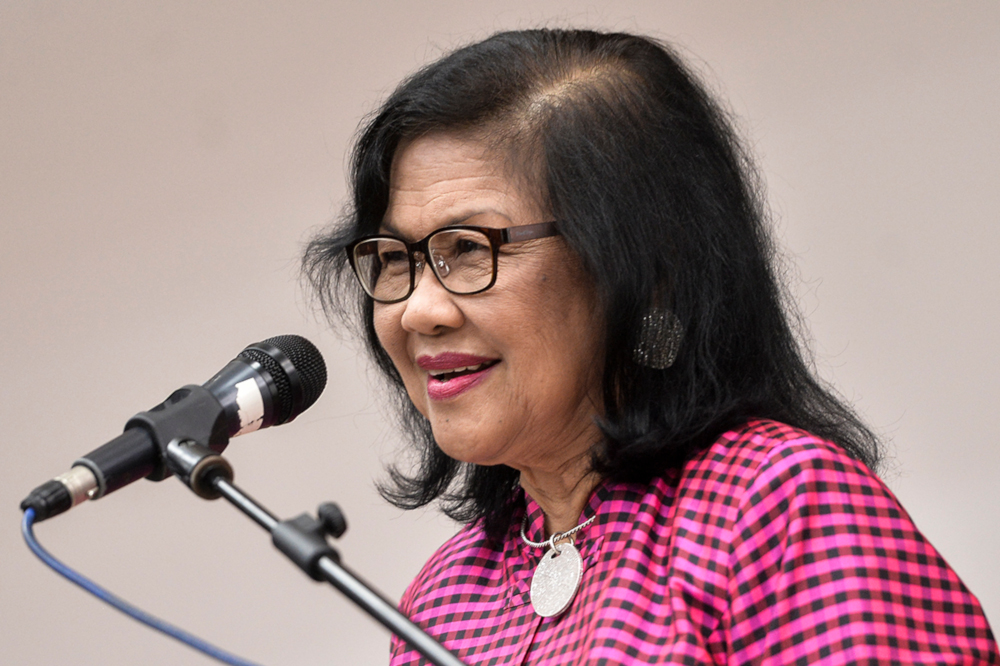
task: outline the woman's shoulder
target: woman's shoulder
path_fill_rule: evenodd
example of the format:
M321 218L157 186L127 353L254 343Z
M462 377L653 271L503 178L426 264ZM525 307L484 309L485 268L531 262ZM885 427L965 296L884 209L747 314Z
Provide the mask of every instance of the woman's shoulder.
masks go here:
M755 663L767 655L792 653L800 648L795 635L823 636L824 649L836 651L850 645L866 654L906 655L905 663L950 663L957 654L979 654L985 662L996 663L995 644L980 606L952 569L917 528L893 494L873 472L834 443L787 425L762 419L726 433L688 462L681 474L674 511L684 519L684 532L675 534L674 555L694 563L706 561L706 543L717 544L715 569L726 571L730 640L735 655ZM857 618L857 608L864 609L863 621L853 620L841 630L845 644L825 629L827 618ZM763 636L755 632L762 626L786 628Z
M839 445L802 429L777 421L766 419L753 419L741 426L727 431L720 435L712 445L695 455L691 460L696 464L702 462L712 463L731 462L746 467L768 464L776 458L796 457L800 458L821 457L836 458L865 466L853 458Z
M829 530L828 520L838 521L845 529L878 532L886 530L904 539L923 543L924 539L891 490L864 463L853 458L837 444L795 427L769 420L756 420L722 434L715 442L690 459L679 471L673 485L672 500L664 510L689 519L685 529L697 534L708 533L727 546L724 554L726 559L743 544L760 554L759 549L776 545L760 543L780 532L793 537L797 530L809 530L823 522L821 530Z
M862 462L852 457L838 444L801 429L777 421L757 419L721 434L713 444L694 455L681 469L681 483L714 483L729 487L730 494L746 491L762 484L772 484L776 478L793 479L805 475L838 476L849 475L856 483L888 491L877 475Z

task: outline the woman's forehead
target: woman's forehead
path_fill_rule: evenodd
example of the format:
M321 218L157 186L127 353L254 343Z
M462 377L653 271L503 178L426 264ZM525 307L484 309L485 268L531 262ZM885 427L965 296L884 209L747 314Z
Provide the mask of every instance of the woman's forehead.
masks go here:
M389 201L381 227L386 230L421 236L437 228L451 224L472 223L467 220L479 215L488 221L493 217L494 223L479 226L506 226L533 223L540 214L539 207L533 197L526 195L522 179L512 177L503 158L487 148L484 143L461 135L441 133L422 136L403 144L394 156L390 177Z

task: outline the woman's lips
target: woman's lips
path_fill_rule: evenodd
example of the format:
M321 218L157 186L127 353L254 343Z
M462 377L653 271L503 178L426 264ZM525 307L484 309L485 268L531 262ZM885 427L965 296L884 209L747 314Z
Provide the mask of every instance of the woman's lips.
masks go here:
M469 390L483 381L499 361L498 359L460 353L447 352L433 356L421 356L416 359L419 367L428 372L427 385L428 396L432 400L445 400L456 396ZM483 365L481 369L456 376L450 372ZM437 371L433 375L430 371Z
M445 352L433 356L427 355L422 355L416 358L417 365L423 370L427 371L434 370L452 370L458 368L473 366L484 363L490 363L498 359L464 353L452 352Z
M433 400L443 400L452 398L472 388L481 382L497 366L494 364L476 372L458 376L446 381L440 380L429 374L427 384L428 397Z

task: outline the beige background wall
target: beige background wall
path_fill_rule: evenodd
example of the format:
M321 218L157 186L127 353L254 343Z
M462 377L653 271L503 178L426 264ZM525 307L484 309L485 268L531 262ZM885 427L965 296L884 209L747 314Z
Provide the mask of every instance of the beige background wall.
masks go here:
M343 558L393 599L453 526L431 513L404 515L381 502L371 483L400 442L371 394L364 360L314 317L296 281L297 253L312 230L334 216L344 195L343 158L356 124L401 77L451 47L500 28L566 24L635 30L677 41L737 114L767 176L779 233L794 263L821 370L893 443L896 470L886 478L917 523L980 598L994 622L1000 621L1000 449L996 442L1000 261L1000 4L993 2L635 2L604 5L556 0L396 2L0 2L0 350L0 663L201 664L209 661L105 608L44 568L19 540L17 503L27 492L121 430L126 419L184 384L204 381L249 342L291 331L312 338L326 354L332 381L318 404L292 425L236 440L228 452L240 484L284 517L330 499L342 503L352 527L341 543ZM329 588L311 583L272 549L265 534L226 504L203 502L172 480L140 483L39 526L38 535L51 551L132 602L264 664L384 663L388 636Z

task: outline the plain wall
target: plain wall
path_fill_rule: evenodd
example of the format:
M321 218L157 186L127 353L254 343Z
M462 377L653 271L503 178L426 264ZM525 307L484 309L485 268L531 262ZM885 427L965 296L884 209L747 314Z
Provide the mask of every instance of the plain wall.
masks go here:
M293 424L235 440L227 452L239 484L284 518L335 499L352 525L340 544L343 560L393 599L455 526L432 511L405 514L386 505L373 488L384 460L392 459L402 441L381 409L366 360L315 316L297 278L298 254L309 235L336 215L344 199L344 157L357 124L402 77L452 47L502 28L567 24L637 31L673 40L731 107L766 176L778 236L786 250L820 370L892 444L893 468L885 477L913 518L997 621L1000 616L1000 451L996 444L1000 262L1000 4L993 2L637 2L602 5L558 0L395 2L4 2L0 14L0 471L0 663L202 664L206 659L107 608L43 567L20 541L18 504L27 492L119 432L130 415L156 404L179 385L203 382L249 342L294 331L322 348L332 377L324 396ZM131 601L248 658L267 664L383 664L389 636L332 589L311 582L271 547L267 535L226 503L201 501L175 481L141 482L37 527L38 537L53 553Z

